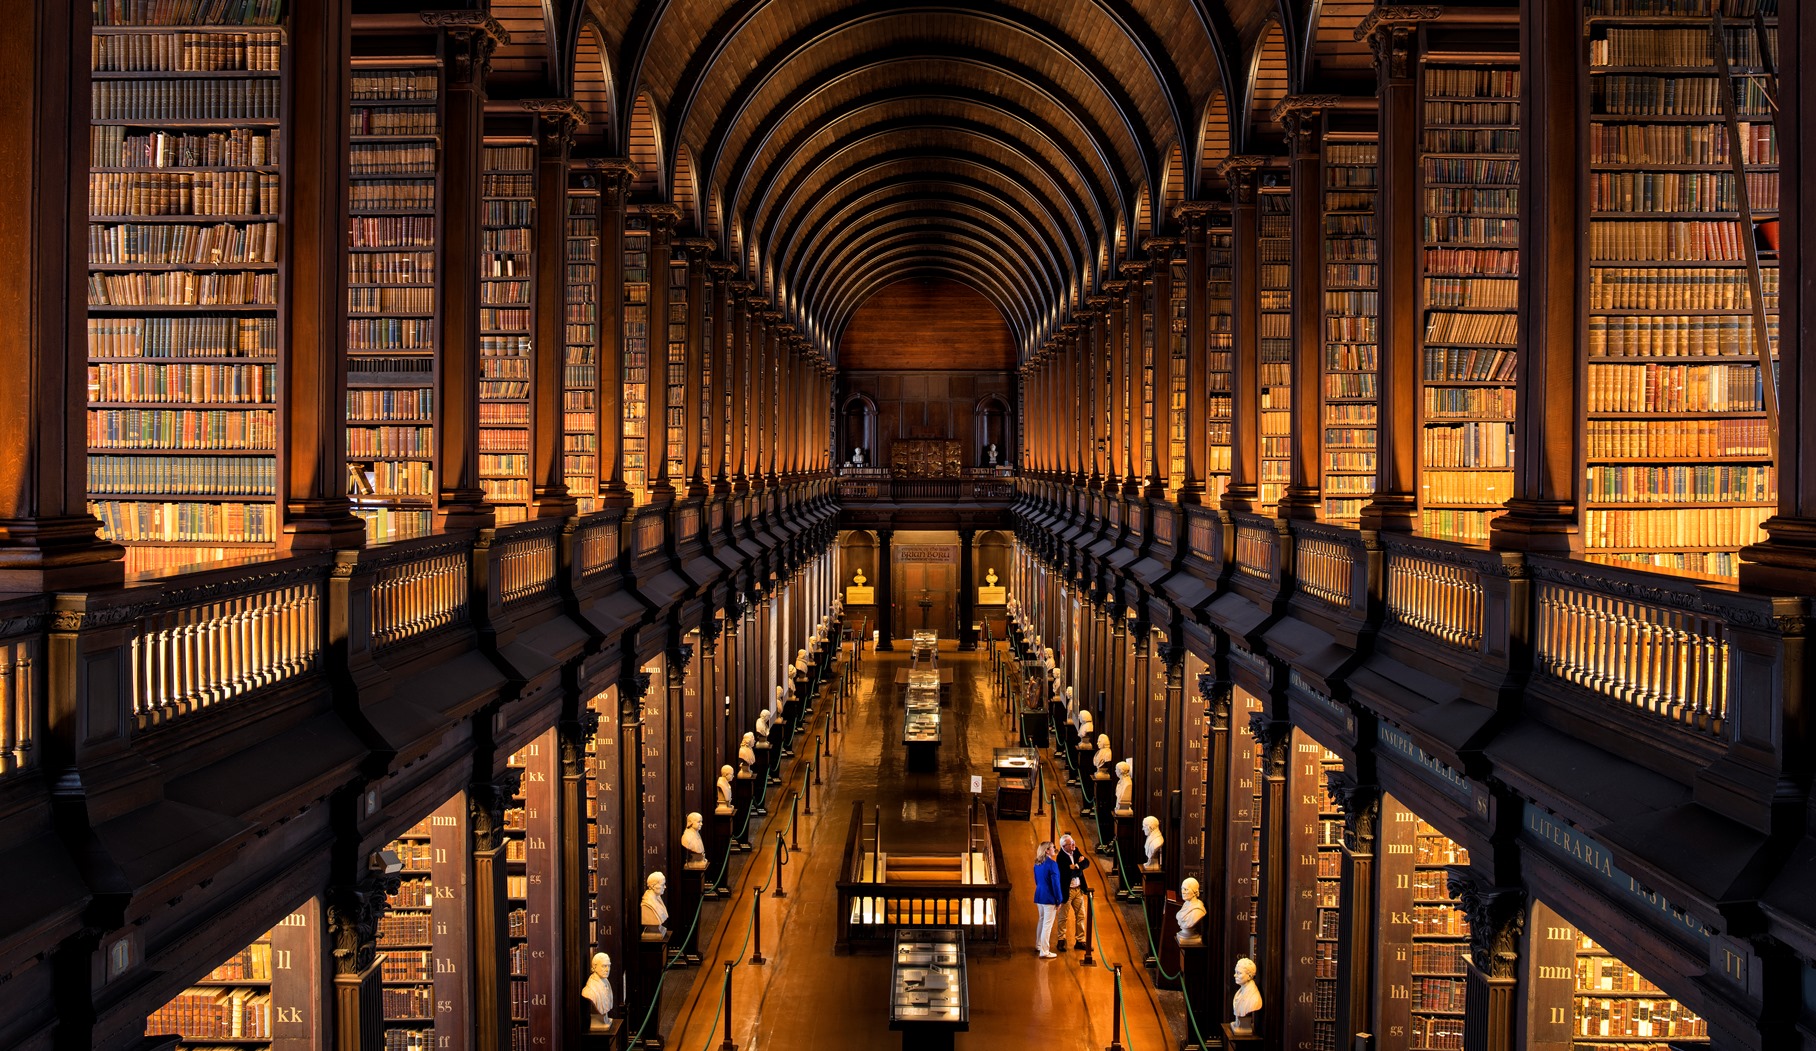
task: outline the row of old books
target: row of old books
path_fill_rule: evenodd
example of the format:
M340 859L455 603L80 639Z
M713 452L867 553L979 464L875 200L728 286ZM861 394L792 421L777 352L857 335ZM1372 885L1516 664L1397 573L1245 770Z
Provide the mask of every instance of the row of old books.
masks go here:
M1761 411L1764 406L1760 369L1752 364L1718 365L1675 365L1656 363L1611 365L1589 364L1586 385L1588 409L1592 412L1656 413L1743 412Z
M105 536L123 542L196 543L270 543L275 540L277 509L273 503L227 503L90 500L88 509L101 521Z
M87 446L92 450L191 450L272 451L276 448L277 425L275 412L268 410L222 410L110 408L91 411L87 418Z
M108 306L220 306L273 305L277 303L278 275L271 271L217 271L205 272L178 271L174 272L131 272L91 273L88 282L88 302L91 307Z
M276 493L276 460L272 457L211 456L201 457L90 454L86 461L88 491L93 494L128 495L153 495L178 492L204 496L270 496Z
M186 132L161 130L139 131L117 125L92 125L90 131L90 165L98 169L224 168L269 167L279 164L279 136L271 131L248 128Z
M276 352L276 321L270 317L95 317L87 321L88 350L90 357L136 357L159 358L192 357L253 357L274 356Z
M271 26L279 23L285 6L284 0L91 0L92 22L97 26L218 25Z
M208 226L193 224L90 224L88 240L88 260L91 265L172 266L205 266L240 263L276 263L279 249L278 226L275 222L225 223Z
M282 115L282 82L275 78L194 79L164 80L151 78L95 80L91 85L91 120L135 122L245 121L274 124Z
M1592 310L1676 311L1681 310L1749 310L1751 302L1750 280L1747 272L1734 268L1693 267L1599 266L1590 269L1587 306ZM1777 296L1779 270L1770 268L1761 270L1762 289L1767 297Z
M279 211L278 176L271 173L228 170L160 171L93 173L89 176L90 216L134 215L179 216L275 215Z
M1724 127L1711 123L1666 123L1660 124L1622 122L1618 123L1591 123L1588 136L1588 152L1591 163L1614 165L1671 165L1729 167L1732 155L1732 138ZM1768 122L1741 122L1739 126L1740 152L1743 163L1751 165L1775 165L1779 161L1775 126Z
M351 146L348 173L357 176L396 174L434 174L437 162L437 150L433 144L407 141L399 143L358 143Z
M273 33L174 31L166 33L95 34L91 46L91 68L96 72L181 72L278 71L281 66L282 40Z
M430 315L435 313L439 290L434 286L387 285L348 288L348 312L354 314L399 314Z
M1613 212L1735 212L1740 204L1739 185L1731 173L1715 172L1647 171L1593 172L1588 181L1592 209ZM1777 211L1779 196L1779 183L1775 172L1746 172L1745 184L1748 206L1755 211Z
M1630 315L1609 317L1592 315L1587 320L1587 351L1593 357L1706 357L1756 355L1759 350L1755 341L1756 324L1749 314L1724 315Z
M1760 525L1773 511L1772 506L1762 505L1755 507L1721 508L1688 508L1648 510L1604 510L1591 508L1584 512L1584 538L1589 547L1642 548L1672 550L1691 548L1738 549L1758 539Z
M176 401L209 404L267 404L275 400L276 373L274 366L229 364L160 364L100 363L88 367L89 401L94 402L153 402Z
M1586 497L1590 500L1613 503L1719 503L1768 501L1776 498L1774 471L1770 466L1701 464L1672 466L1650 465L1607 466L1594 464L1588 468Z
M1768 457L1773 455L1767 424L1763 418L1745 419L1701 419L1660 421L1591 419L1586 429L1589 458L1658 459L1725 457Z

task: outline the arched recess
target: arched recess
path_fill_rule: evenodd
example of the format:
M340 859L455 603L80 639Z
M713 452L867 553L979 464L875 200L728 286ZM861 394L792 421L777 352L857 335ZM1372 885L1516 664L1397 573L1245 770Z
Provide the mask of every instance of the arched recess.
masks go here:
M661 159L663 155L660 129L656 121L653 106L647 93L639 93L633 105L627 145L627 155L637 168L637 173L631 187L632 196L646 200L655 197L666 184Z
M1154 234L1150 192L1147 186L1143 184L1136 193L1129 247L1133 250L1140 250L1146 240Z
M583 24L577 36L572 77L574 101L588 114L588 122L578 130L576 137L578 141L597 146L603 154L616 152L618 139L611 121L616 108L609 67L597 25L589 20Z
M1280 139L1280 128L1271 115L1274 108L1287 95L1289 88L1288 53L1284 34L1277 19L1270 19L1259 38L1253 57L1247 91L1244 132L1242 140L1244 152L1253 152Z
M1306 51L1300 60L1300 68L1306 72L1301 76L1302 90L1327 90L1340 85L1365 86L1374 80L1373 57L1368 43L1355 39L1355 30L1375 6L1374 0L1314 0L1309 23L1311 29L1306 38Z
M986 395L974 405L974 436L973 465L980 468L1005 468L1009 461L1009 441L1014 432L1011 410L1005 399L995 393Z
M685 144L677 148L669 200L681 211L680 231L687 233L698 233L702 227L699 212L696 173L691 152Z
M1199 185L1201 189L1208 186L1221 186L1224 181L1219 167L1232 155L1232 123L1227 98L1221 89L1213 92L1207 102L1200 128L1198 153Z
M874 402L864 393L852 393L844 400L840 415L840 462L849 468L866 468L875 466L876 434L878 411Z
M1183 151L1176 143L1168 152L1163 170L1159 205L1156 210L1154 227L1157 231L1170 229L1174 214L1174 209L1186 199L1186 175L1183 158Z
M865 529L853 529L841 533L839 537L841 596L847 600L848 610L855 610L861 617L869 615L869 607L874 605L874 591L877 586L878 572L878 541L875 533ZM863 584L857 583L861 574Z
M723 201L719 188L715 186L709 191L705 219L706 236L724 245Z

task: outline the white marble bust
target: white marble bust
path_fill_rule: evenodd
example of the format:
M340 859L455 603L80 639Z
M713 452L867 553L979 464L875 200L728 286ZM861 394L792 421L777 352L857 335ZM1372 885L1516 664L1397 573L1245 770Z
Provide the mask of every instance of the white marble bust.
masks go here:
M760 711L755 724L755 734L762 739L764 743L768 743L773 721L772 712L768 707Z
M1079 713L1077 726L1078 730L1078 737L1081 742L1089 740L1094 730L1094 721L1090 712L1081 708Z
M1144 844L1145 868L1158 868L1161 862L1161 853L1164 843L1164 838L1160 831L1160 823L1157 817L1147 816L1142 819L1142 829L1145 836Z
M1245 957L1237 960L1232 978L1238 987L1232 1001L1233 1016L1232 1031L1245 1034L1254 1032L1255 1016L1263 1006L1262 996L1255 982L1257 968L1253 961Z
M1110 739L1107 734L1100 734L1097 738L1097 742L1093 760L1096 776L1107 778L1111 775L1113 758Z
M605 1025L614 1006L614 997L610 982L611 962L607 953L597 953L592 958L590 974L585 983L581 994L594 1008L588 1020L595 1026Z
M1181 904L1176 915L1178 939L1182 944L1188 943L1188 939L1199 939L1197 928L1208 911L1202 901L1199 883L1195 878L1187 877L1180 885Z
M703 825L703 816L697 812L690 812L686 818L684 831L681 836L681 845L688 856L684 864L688 867L704 868L706 864L705 846L701 832Z
M734 768L730 765L722 765L716 784L716 813L729 813L732 807Z
M756 759L754 748L754 734L748 732L743 735L738 753L741 768L740 775L752 775Z
M667 934L665 923L669 913L662 898L666 888L666 878L662 872L653 872L646 880L646 888L641 899L641 921L644 934Z
M1117 815L1132 816L1132 800L1133 788L1131 762L1126 759L1117 762L1114 767L1117 779L1114 794L1114 810Z
M795 671L800 674L805 674L809 668L808 653L804 647L798 650L793 666Z

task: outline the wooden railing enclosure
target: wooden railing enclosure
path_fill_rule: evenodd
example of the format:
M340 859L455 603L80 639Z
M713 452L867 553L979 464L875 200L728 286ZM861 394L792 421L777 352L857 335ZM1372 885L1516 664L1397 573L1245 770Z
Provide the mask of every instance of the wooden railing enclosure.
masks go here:
M965 930L968 944L988 943L1000 950L1008 948L1009 915L1012 887L1004 872L1002 852L995 817L988 804L981 804L980 828L967 830L967 844L972 850L984 852L987 870L993 878L990 883L938 882L895 884L875 881L865 867L863 801L854 804L838 881L838 918L835 951L844 954L866 945L886 946L897 929L917 927L957 927Z

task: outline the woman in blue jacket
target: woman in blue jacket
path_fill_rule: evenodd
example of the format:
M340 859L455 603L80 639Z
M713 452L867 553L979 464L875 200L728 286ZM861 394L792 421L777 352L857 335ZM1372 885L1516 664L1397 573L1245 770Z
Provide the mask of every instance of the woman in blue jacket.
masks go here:
M1065 898L1059 867L1054 857L1054 849L1051 841L1044 841L1037 847L1034 869L1035 893L1034 897L1039 916L1036 942L1040 958L1049 959L1058 956L1050 948L1057 913Z

